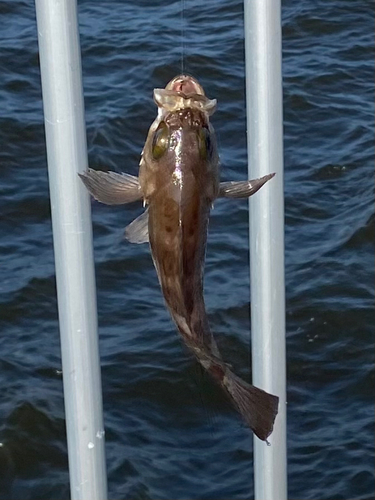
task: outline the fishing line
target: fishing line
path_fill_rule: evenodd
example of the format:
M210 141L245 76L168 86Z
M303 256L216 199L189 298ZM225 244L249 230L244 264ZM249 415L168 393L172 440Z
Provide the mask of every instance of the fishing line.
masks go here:
M181 0L181 74L184 74L184 70L185 44L185 0Z

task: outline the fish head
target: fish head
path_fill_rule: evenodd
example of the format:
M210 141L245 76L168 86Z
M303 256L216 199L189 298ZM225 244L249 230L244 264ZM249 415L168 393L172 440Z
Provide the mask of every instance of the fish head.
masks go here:
M189 75L179 75L174 78L166 85L165 90L171 90L176 92L180 92L186 95L191 94L205 95L203 88L195 78Z
M209 122L207 115L199 109L187 107L171 111L165 114L164 118L159 124L155 132L151 146L151 153L155 159L162 158L163 153L171 156L172 160L175 165L190 163L197 165L201 165L202 169L204 164L217 160L216 143L214 131Z
M164 89L154 89L154 100L159 108L159 113L165 111L172 111L183 108L194 108L199 109L208 115L212 115L215 111L217 102L216 99L211 99L207 98L203 88L196 79L189 75L178 75L169 82Z
M167 185L174 184L181 189L185 179L196 179L204 191L206 184L209 199L216 197L218 186L218 156L214 129L210 123L209 116L214 112L217 102L206 97L202 86L193 77L186 75L179 75L172 79L164 89L154 89L154 99L158 107L158 115L151 127L144 147L141 160L139 177L143 193L147 203L154 192L158 192Z

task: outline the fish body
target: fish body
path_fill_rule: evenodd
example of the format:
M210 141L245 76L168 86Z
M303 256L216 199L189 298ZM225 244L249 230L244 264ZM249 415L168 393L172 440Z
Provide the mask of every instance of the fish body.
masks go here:
M127 227L126 234L129 240L138 243L149 241L152 256L166 304L182 338L201 364L226 393L249 426L260 439L266 440L272 431L278 407L278 398L241 380L222 359L210 329L206 312L203 293L203 276L209 216L214 202L218 197L244 198L253 195L273 174L254 181L219 183L219 161L215 133L209 119L216 106L216 100L208 99L199 83L191 76L181 75L171 80L165 89L154 89L154 99L158 107L158 115L150 128L142 154L138 179L128 175L90 171L82 175L82 179L95 198L106 203L125 203L142 198L147 210Z

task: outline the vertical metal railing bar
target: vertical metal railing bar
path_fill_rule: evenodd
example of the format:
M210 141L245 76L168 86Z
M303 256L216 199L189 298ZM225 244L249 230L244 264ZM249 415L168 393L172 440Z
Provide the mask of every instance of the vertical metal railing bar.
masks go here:
M274 430L269 439L271 447L254 437L254 480L256 500L285 500L287 496L286 408L286 359L285 334L284 230L283 157L282 70L281 0L245 0L245 39L248 153L249 177L256 178L275 171L277 175L249 200L251 299L252 368L254 384L279 397L279 412L276 418Z
M62 358L64 393L71 493L72 500L106 500L107 496L100 364L98 343L96 296L92 236L91 212L89 196L77 174L87 169L87 152L82 81L81 62L76 0L35 0L36 9L48 164L56 274Z

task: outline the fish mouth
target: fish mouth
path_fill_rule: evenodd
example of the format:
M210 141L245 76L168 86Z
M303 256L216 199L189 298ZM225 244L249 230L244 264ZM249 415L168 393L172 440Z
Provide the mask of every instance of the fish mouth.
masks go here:
M182 74L175 77L168 83L164 89L154 89L154 100L158 107L165 112L173 112L180 109L193 108L199 109L209 116L213 114L216 108L216 99L211 100L207 98L202 87L195 78L189 75Z
M179 75L174 78L166 85L165 89L177 92L181 92L185 95L196 94L200 95L205 96L205 93L202 86L198 82L196 79L189 75Z

